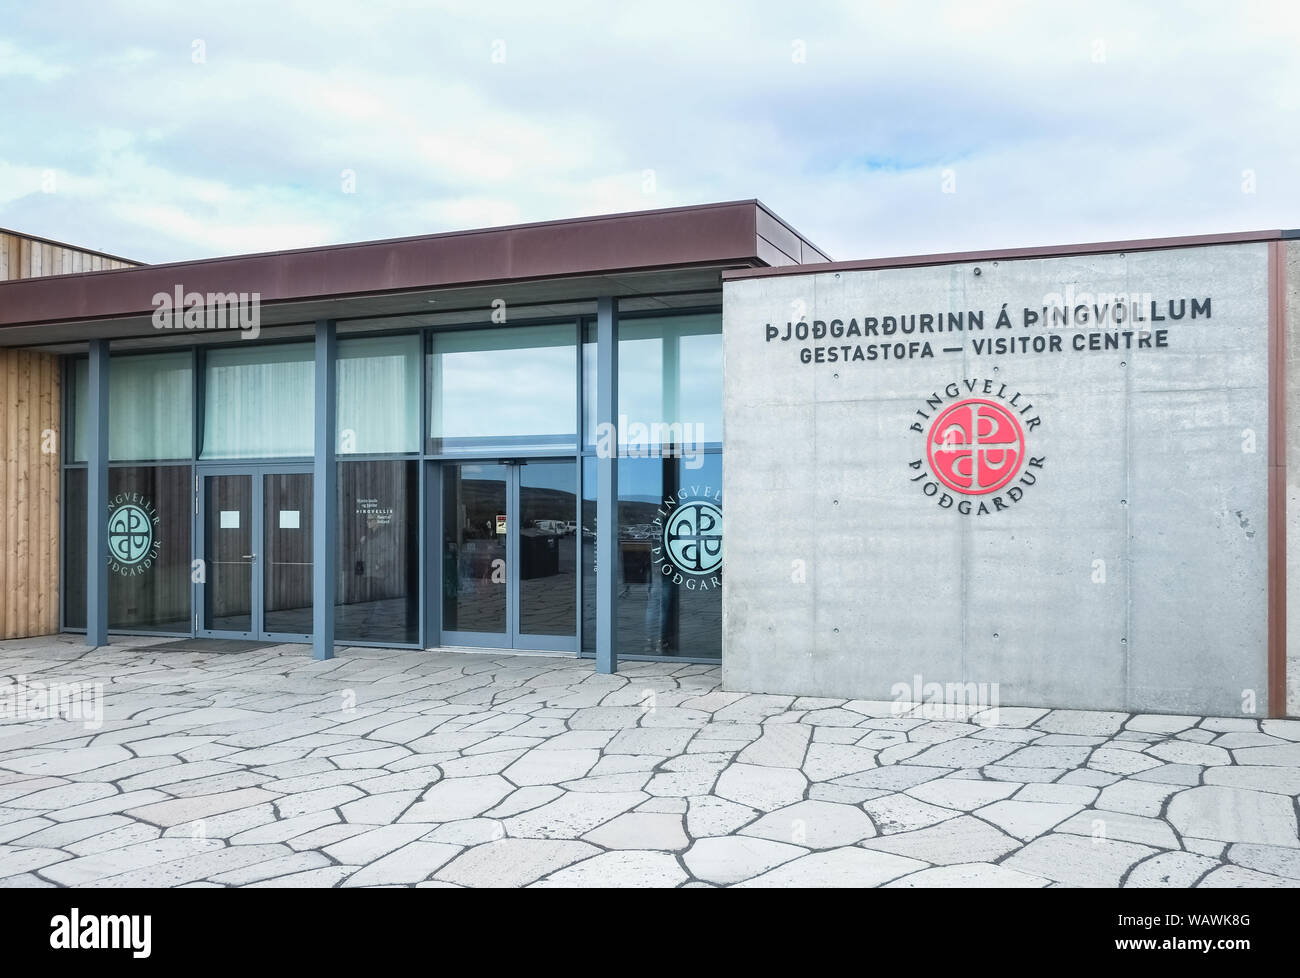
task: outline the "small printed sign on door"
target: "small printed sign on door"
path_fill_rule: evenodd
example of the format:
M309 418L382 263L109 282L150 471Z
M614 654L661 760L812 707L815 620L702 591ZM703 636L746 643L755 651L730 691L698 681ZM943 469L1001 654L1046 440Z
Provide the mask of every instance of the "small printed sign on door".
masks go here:
M496 515L496 532L499 536L507 533L507 517L503 514Z

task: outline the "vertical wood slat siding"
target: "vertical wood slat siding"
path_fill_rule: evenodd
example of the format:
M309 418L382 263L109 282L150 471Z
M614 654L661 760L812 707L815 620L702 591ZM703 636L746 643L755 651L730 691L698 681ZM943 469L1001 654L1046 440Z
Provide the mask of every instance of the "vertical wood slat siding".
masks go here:
M41 276L67 274L120 268L135 267L131 263L68 247L28 239L20 235L0 233L0 281L23 279Z
M59 481L59 455L44 433L58 431L59 374L56 356L18 350L0 349L0 638L19 638L56 632L58 627Z

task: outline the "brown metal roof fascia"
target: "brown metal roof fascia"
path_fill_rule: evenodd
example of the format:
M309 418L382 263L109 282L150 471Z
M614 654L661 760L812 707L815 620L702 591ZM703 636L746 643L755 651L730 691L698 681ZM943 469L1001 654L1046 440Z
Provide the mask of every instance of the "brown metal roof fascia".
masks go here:
M757 202L753 200L575 219L518 226L213 259L11 282L0 285L0 327L146 315L153 313L152 297L159 292L171 293L179 283L188 292L257 292L264 304L325 299L502 282L681 267L724 262L748 265L758 263Z
M1222 244L1280 240L1286 233L1279 230L1239 232L1078 244L930 254L923 255L774 267L725 270L723 280L732 280L803 274L951 264L978 261L1023 259L1123 252L1159 250Z

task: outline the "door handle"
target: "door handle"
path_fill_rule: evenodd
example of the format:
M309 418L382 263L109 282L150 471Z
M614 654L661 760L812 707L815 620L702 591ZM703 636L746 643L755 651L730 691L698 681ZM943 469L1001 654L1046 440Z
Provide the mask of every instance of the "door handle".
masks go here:
M241 555L241 559L256 559L257 554L247 554L245 555Z

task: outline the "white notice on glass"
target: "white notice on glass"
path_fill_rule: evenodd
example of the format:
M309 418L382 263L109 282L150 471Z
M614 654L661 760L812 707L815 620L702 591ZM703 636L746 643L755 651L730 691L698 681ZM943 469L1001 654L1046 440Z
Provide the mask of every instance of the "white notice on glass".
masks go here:
M296 529L300 528L300 516L299 511L293 511L281 510L279 513L279 528L284 529Z
M238 529L240 526L240 511L220 511L220 528L225 529Z

